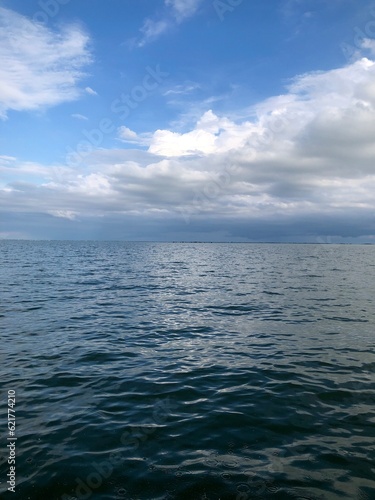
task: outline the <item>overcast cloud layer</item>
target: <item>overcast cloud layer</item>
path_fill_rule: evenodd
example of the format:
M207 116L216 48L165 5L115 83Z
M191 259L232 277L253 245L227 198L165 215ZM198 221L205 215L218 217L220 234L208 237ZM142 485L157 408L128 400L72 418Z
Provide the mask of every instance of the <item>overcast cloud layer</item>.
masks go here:
M148 130L139 135L124 124L115 132L125 148L112 149L96 148L75 163L45 164L21 161L14 157L0 156L1 190L1 210L4 217L2 236L46 236L87 237L145 239L160 239L298 240L318 241L322 238L361 238L371 242L374 234L375 184L375 62L371 59L372 41L364 41L362 56L341 68L297 76L283 93L243 110L243 117L234 114L220 115L207 107L193 128L182 133L172 129ZM89 62L88 37L78 28L71 27L57 34L16 14L0 9L5 30L1 34L0 56L9 61L0 72L0 114L5 119L9 110L28 110L52 105L78 97L81 68ZM168 2L180 16L188 15L179 2ZM33 228L28 232L20 221L33 219ZM56 222L53 232L37 228L52 226ZM193 9L200 2L190 2Z

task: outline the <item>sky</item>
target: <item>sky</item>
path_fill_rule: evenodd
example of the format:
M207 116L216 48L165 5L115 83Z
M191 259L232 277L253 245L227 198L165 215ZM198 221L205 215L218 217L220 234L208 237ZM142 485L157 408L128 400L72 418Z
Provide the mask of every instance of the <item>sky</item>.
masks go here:
M375 3L363 0L30 0L0 0L0 239L71 239L96 240L280 242L351 243L375 242Z

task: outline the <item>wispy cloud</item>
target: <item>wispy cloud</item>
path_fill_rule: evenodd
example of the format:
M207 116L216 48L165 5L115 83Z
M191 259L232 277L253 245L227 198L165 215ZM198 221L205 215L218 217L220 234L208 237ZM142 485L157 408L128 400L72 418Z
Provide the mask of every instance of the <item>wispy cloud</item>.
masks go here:
M158 38L162 34L167 31L171 24L166 20L158 20L146 19L140 31L142 32L142 37L138 44L141 47L146 44Z
M71 117L79 120L85 121L89 120L87 119L89 118L81 114L72 114Z
M201 4L202 0L165 0L165 5L171 8L174 16L177 22L181 22L186 19L194 15L198 9L199 5Z
M158 18L147 18L140 30L142 35L135 43L138 47L142 47L147 44L155 40L174 26L183 22L194 15L202 2L202 0L165 0L164 3L165 9L163 14Z
M77 216L77 213L71 211L57 210L53 210L48 213L54 217L66 219L71 220L75 220Z
M85 89L86 93L88 93L90 95L97 96L98 94L97 92L90 87L86 87Z
M188 83L184 85L178 85L173 88L168 90L162 95L167 96L173 95L171 96L180 95L184 95L189 94L199 89L200 89L200 85L196 83Z
M89 49L89 36L76 26L67 26L58 31L54 31L11 10L0 7L0 58L2 62L0 69L0 118L6 118L8 110L23 111L36 110L77 99L81 92L77 84L84 77L83 68L92 61Z
M123 142L140 146L149 146L152 138L152 134L146 133L138 134L129 128L125 126L121 126L118 130L118 138Z

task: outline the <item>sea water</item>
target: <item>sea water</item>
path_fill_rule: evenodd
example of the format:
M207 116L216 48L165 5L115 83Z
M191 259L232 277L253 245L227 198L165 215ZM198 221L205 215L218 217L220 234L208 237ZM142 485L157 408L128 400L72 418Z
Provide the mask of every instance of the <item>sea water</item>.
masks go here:
M1 403L0 498L47 500L87 499L210 500L267 498L284 499L375 499L375 247L363 245L215 244L171 243L0 241L1 276L0 295L1 360L0 371ZM8 391L15 391L16 494L7 491L9 429L6 418Z

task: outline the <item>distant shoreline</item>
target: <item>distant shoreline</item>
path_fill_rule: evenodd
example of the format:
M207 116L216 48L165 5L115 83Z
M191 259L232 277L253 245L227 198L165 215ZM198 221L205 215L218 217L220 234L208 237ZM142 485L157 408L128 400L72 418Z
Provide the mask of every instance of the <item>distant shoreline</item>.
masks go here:
M335 245L368 246L375 245L375 243L369 242L295 242L291 241L286 242L270 241L207 241L176 241L148 240L98 240L92 239L86 240L56 239L16 239L0 238L0 242L59 242L64 243L68 242L73 243L128 243L171 244L234 244L257 245L321 245L330 246Z

